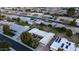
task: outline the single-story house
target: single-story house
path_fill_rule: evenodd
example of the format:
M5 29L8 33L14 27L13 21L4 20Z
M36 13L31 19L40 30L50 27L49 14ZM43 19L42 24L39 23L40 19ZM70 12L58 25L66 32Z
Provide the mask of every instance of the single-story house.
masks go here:
M31 28L28 26L22 26L14 23L14 25L13 23L10 27L11 31L12 29L16 35L20 35L21 33L29 30Z
M59 51L57 50L61 49L65 51L75 51L75 43L69 41L65 38L56 37L55 41L54 41L50 47L50 50L55 51Z
M52 16L50 15L43 15L42 18L45 19L52 19Z
M79 26L79 19L75 19L77 20L75 21L77 26Z
M31 21L31 18L25 17L21 17L20 16L21 20L26 21Z
M75 18L67 17L61 16L59 17L58 17L56 21L60 21L61 22L66 20L71 21L75 20L73 19Z
M29 31L31 33L39 36L43 38L38 42L43 46L43 47L47 45L47 43L48 45L50 41L51 41L55 34L53 33L43 31L36 28L34 28Z
M41 24L43 22L39 19L36 19L34 22L37 24Z
M48 34L47 32L39 30L40 29L34 28L30 30L29 33L30 33L43 37Z
M50 43L50 42L53 38L55 35L54 33L49 33L39 41L43 47L44 46L45 46Z
M35 23L32 21L28 21L28 24L33 25Z
M0 25L10 25L14 23L14 22L2 21L0 21Z
M33 16L41 18L43 16L41 15L45 15L42 13L38 13L34 12L36 13L31 13L31 16Z

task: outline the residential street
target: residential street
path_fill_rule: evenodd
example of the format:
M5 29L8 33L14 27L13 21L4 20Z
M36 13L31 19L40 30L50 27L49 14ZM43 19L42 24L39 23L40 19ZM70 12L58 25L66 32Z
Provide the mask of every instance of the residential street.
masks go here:
M17 51L32 51L32 50L26 47L15 41L9 38L4 36L1 34L0 35L0 40L4 40L10 43L12 48L16 50Z

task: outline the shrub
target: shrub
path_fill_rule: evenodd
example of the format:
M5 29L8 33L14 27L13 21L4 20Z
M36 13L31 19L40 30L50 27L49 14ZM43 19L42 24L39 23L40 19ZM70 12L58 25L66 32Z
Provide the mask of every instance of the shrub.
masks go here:
M11 45L9 45L11 44L6 41L4 41L0 40L0 51L7 51L11 49L9 49Z
M69 29L66 30L66 35L70 37L71 36L73 35L72 31Z

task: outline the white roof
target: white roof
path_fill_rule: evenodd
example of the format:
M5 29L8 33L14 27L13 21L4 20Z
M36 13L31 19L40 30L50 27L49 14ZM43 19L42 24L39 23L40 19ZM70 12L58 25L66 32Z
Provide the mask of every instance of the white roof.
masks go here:
M41 16L42 15L44 14L42 13L31 13L31 15L32 15L36 14Z
M23 26L16 24L12 24L10 27L11 29L19 33L21 33L25 31L29 30L29 26Z
M75 22L79 23L79 19L78 20L77 18Z
M65 27L65 25L56 23L56 26L54 27Z
M61 19L72 21L75 19L70 17L59 16L57 19L59 21Z
M26 21L30 21L31 19L32 18L25 17L21 17L20 16L21 20Z
M29 31L29 32L39 36L44 37L40 40L40 44L41 43L45 46L51 41L49 40L53 40L52 39L55 34L54 33L50 33L43 31L40 30L36 28L33 28L33 29Z
M35 21L35 23L40 24L41 24L42 21L38 19Z
M14 18L18 18L20 16L12 15L6 15L5 13L6 17Z
M29 31L29 32L37 35L43 37L48 34L47 32L39 30L40 29L34 28Z
M28 24L32 25L33 23L34 25L33 21L28 21Z
M50 42L55 34L52 33L48 33L44 38L40 40L40 44L41 43L45 46Z
M56 50L59 50L57 49L62 47L61 46L63 43L64 45L62 48L65 50L63 51L74 51L75 49L75 43L69 41L65 38L61 38L61 41L59 43L55 41L54 41L50 47L52 50L52 48ZM70 47L67 43L67 42L71 44ZM65 47L68 46L68 48Z
M0 24L6 25L10 25L14 23L14 22L2 21L0 21Z
M79 47L76 47L76 51L79 51Z
M53 17L50 15L44 15L44 17Z

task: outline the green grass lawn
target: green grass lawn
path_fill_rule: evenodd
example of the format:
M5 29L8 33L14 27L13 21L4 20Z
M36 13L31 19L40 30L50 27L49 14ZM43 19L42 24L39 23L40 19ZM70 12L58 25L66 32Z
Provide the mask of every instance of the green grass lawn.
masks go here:
M70 24L71 21L67 20L64 20L63 23Z
M60 33L55 29L52 29L52 32L56 34Z

